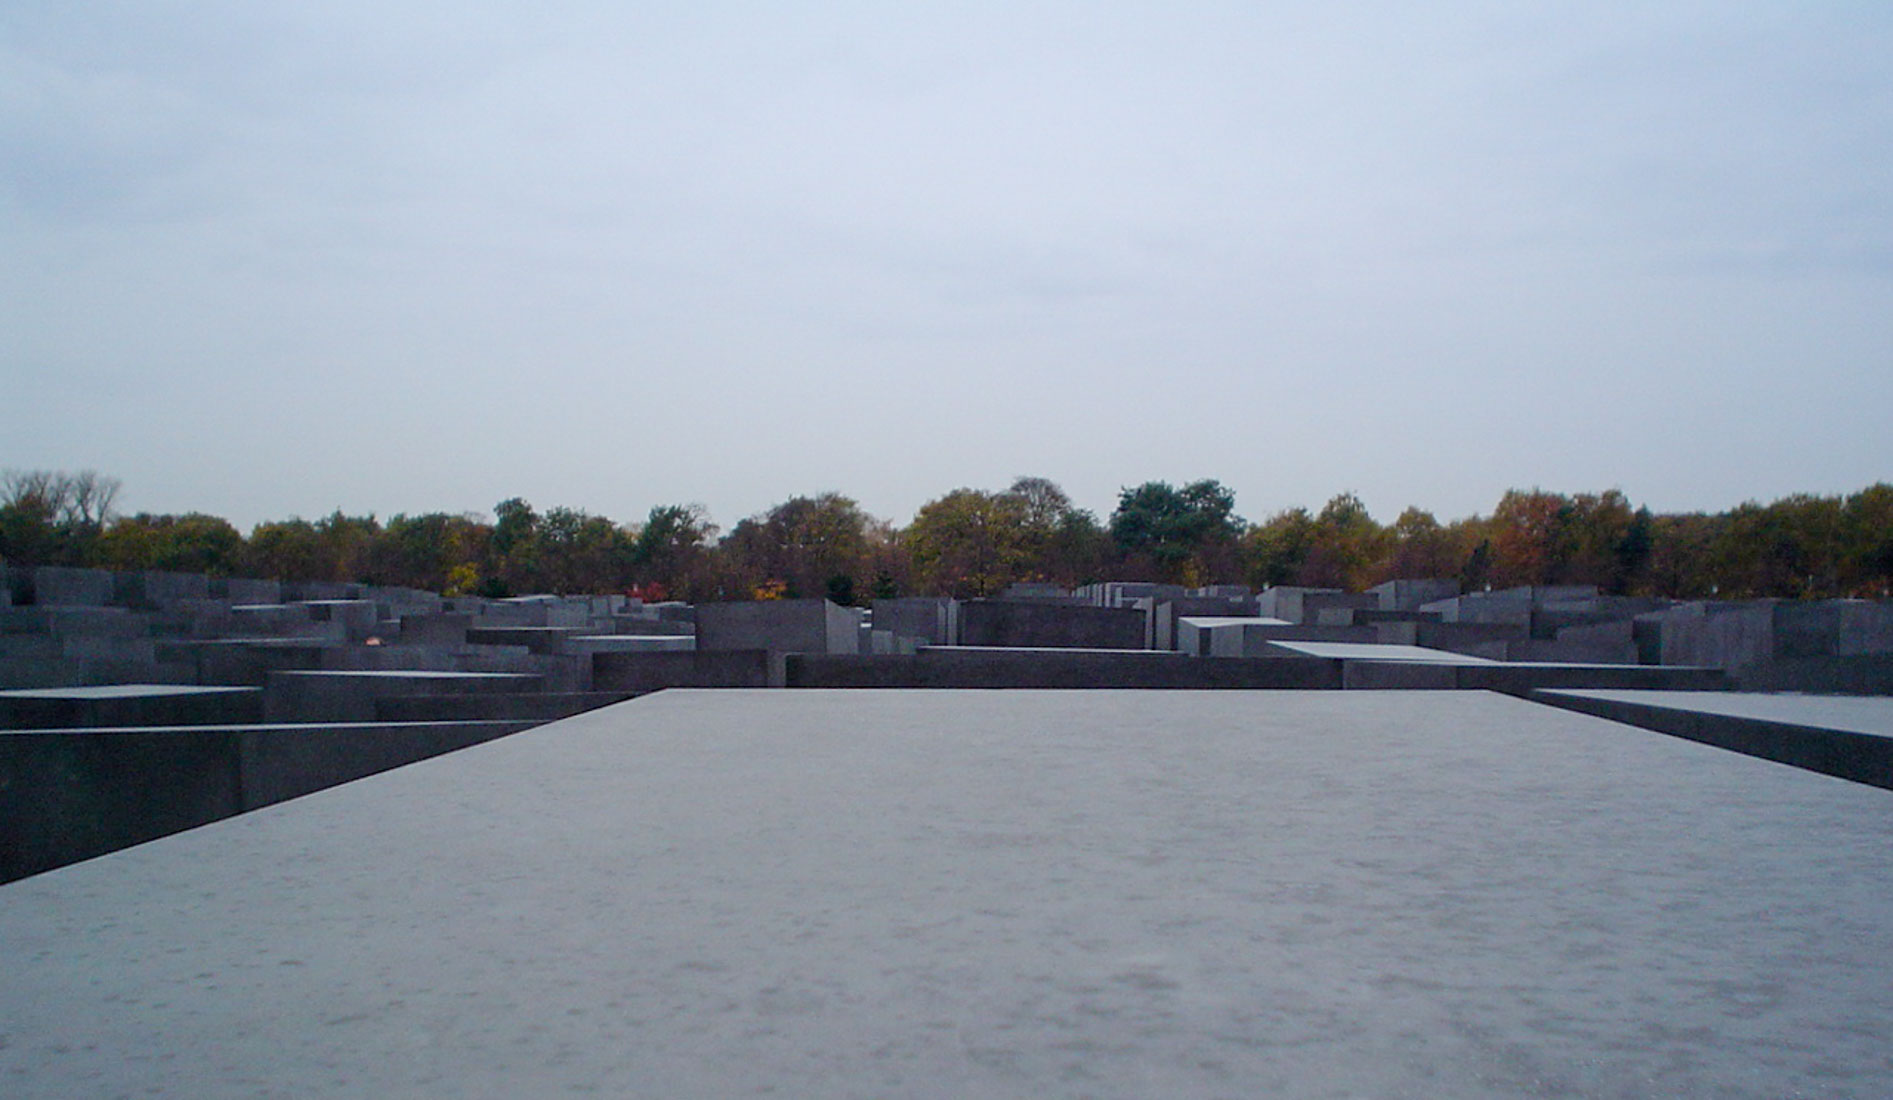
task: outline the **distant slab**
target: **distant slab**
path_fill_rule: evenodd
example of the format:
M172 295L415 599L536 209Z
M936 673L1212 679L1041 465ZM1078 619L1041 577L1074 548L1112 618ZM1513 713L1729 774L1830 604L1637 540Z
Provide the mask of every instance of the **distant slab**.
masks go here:
M533 1096L582 1092L613 1096L1692 1096L1893 1096L1893 795L1598 719L1484 693L672 691L619 705L0 888L2 1079L8 1096Z
M0 691L0 730L70 727L137 726L238 723L260 721L262 714L261 692L257 688L153 684L120 684Z

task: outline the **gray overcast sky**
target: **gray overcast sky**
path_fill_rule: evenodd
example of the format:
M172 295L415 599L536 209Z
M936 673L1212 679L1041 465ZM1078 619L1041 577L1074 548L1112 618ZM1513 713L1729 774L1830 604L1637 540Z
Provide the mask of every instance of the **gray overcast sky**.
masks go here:
M1383 522L1411 503L1447 519L1489 510L1507 487L1623 491L1658 510L1716 509L1799 491L1841 493L1893 475L1893 4L1864 2L730 4L5 1L0 27L0 467L101 470L125 481L124 510L213 512L239 524L327 512L484 511L510 495L636 521L654 504L698 500L725 526L792 496L836 488L897 523L953 487L1002 488L1019 473L1051 477L1102 517L1126 484L1218 477L1252 520L1354 488Z

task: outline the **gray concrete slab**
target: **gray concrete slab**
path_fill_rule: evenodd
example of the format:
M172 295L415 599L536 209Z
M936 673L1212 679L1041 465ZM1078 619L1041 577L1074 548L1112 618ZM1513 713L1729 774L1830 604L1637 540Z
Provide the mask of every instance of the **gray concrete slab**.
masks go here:
M1053 648L1142 650L1150 647L1150 621L1146 612L1127 607L1101 607L1078 604L1068 605L1002 600L972 600L959 605L959 643L964 646L1008 648L1042 647Z
M0 883L47 871L536 725L537 719L473 721L378 722L347 724L255 724L12 730L0 733ZM8 1030L5 1010L0 1008L0 1040Z
M1857 696L1772 695L1724 692L1609 690L1548 690L1533 692L1530 698L1555 706L1604 717L1760 758L1893 790L1893 699Z
M1495 663L1486 659L1417 646L1387 644L1310 641L1280 641L1272 643L1275 647L1309 656L1355 660L1388 661L1412 661L1443 665L1487 665Z
M568 1092L655 1096L1834 1096L1893 1095L1893 795L1490 694L665 692L0 888L0 942L8 945L0 1071L10 1096L534 1096Z
M842 607L824 599L796 599L792 600L709 603L697 607L696 634L698 649L705 651L762 649L774 652L857 654L860 617L855 609Z
M270 671L264 697L264 718L273 723L318 722L363 722L375 720L374 701L379 698L400 695L446 695L545 691L546 677L531 673L440 671L407 669L384 670Z
M1340 688L1342 662L1307 658L1261 659L1190 658L1175 652L1053 648L921 647L914 655L856 656L791 655L786 661L785 683L794 688L1110 689L1171 690L1234 689L1267 690Z
M170 684L118 684L0 691L0 729L218 724L260 721L262 715L261 691L253 687L214 687Z
M1857 696L1831 696L1792 694L1765 694L1705 691L1594 690L1560 690L1559 695L1573 695L1733 717L1782 722L1893 738L1893 698Z

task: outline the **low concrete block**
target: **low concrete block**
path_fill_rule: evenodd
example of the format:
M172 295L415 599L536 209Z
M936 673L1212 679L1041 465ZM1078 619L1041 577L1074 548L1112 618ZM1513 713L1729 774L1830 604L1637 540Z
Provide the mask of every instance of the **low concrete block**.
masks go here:
M792 656L787 660L785 678L789 687L814 688L1048 689L1335 689L1341 687L1341 662L1313 659L1252 660L1194 659L1175 653L1148 651L1047 649L1009 649L990 647L924 647L912 656L862 657Z
M670 688L755 688L778 687L784 684L783 657L765 650L723 650L715 651L627 653L602 652L592 655L592 690L643 694Z
M301 726L252 725L40 730L0 733L0 882L48 871L538 725L534 720Z
M259 722L262 717L261 690L247 687L210 687L168 684L122 684L118 685L0 691L0 729L46 729L50 728L170 726Z
M1537 690L1530 693L1531 700L1625 723L1749 755L1882 788L1893 789L1893 699L1680 691Z
M341 671L319 670L271 672L265 694L265 718L272 723L373 722L375 700L386 696L438 694L442 695L544 691L545 677L533 674L507 673L412 671Z

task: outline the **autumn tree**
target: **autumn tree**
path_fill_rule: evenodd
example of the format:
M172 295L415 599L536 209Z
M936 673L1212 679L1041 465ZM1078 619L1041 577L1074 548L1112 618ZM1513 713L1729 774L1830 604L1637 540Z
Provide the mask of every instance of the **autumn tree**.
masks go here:
M1001 591L1020 576L1028 554L1027 503L1023 496L960 488L922 506L903 536L919 579L928 592L960 598L986 597Z
M789 598L813 598L842 594L844 586L850 596L869 563L871 520L853 500L833 491L813 497L796 496L763 514L740 521L718 546L723 559L722 586L754 589L774 581ZM728 598L747 598L747 593L731 591Z
M1310 531L1307 551L1301 567L1299 583L1317 587L1333 587L1360 592L1370 583L1377 563L1384 557L1387 540L1382 529L1355 494L1344 492L1331 499L1315 517Z
M1446 578L1457 576L1468 551L1462 548L1454 533L1441 525L1431 512L1408 506L1386 530L1386 556L1376 570L1374 584L1395 579Z
M1112 548L1110 538L1090 511L1076 507L1060 486L1046 478L1018 477L1004 494L1017 499L1022 507L1021 526L1024 534L1019 579L1050 582L1071 588L1100 579Z
M142 513L116 520L99 539L99 554L94 563L116 569L201 573L229 576L251 571L244 537L225 519L205 514L157 515Z

